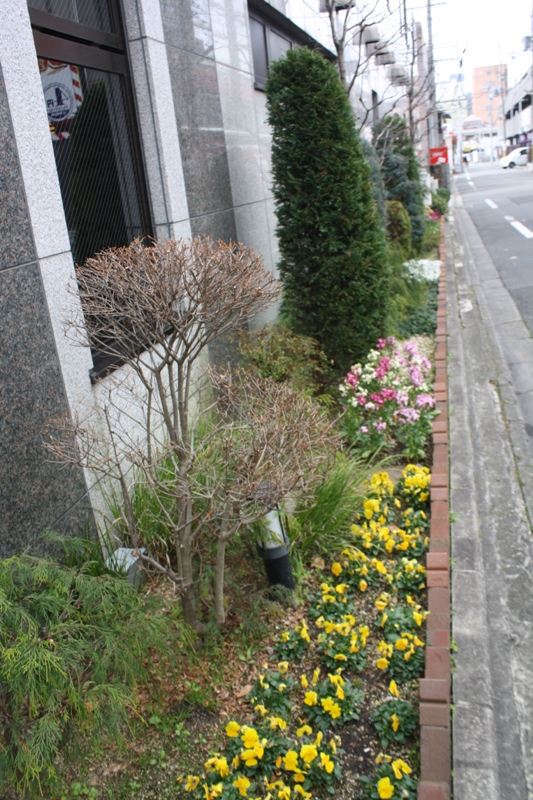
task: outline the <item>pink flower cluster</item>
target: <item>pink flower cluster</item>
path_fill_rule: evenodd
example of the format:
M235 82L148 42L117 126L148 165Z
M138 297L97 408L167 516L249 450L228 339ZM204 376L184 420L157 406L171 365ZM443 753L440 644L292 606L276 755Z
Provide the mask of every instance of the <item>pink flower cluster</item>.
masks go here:
M362 441L367 439L377 446L393 442L397 431L399 437L403 428L420 424L426 428L434 415L435 400L429 389L428 381L431 371L431 362L419 352L416 342L412 340L399 344L393 337L378 340L375 349L370 352L364 363L353 365L340 388L341 395L346 398L346 429L352 432L350 436Z

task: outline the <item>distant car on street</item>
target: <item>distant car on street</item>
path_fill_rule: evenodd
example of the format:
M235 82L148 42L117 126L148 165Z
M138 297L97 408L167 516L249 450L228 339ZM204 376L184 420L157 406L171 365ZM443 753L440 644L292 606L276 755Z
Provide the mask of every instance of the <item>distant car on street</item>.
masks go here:
M528 154L528 147L523 147L514 150L510 153L500 159L500 164L504 169L508 168L512 169L516 166L522 166L527 164Z

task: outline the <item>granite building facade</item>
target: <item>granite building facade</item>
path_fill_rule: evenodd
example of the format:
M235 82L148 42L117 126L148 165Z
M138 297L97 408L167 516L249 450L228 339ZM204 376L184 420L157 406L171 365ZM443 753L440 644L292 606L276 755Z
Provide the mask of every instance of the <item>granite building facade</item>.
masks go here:
M0 33L0 380L1 431L0 444L0 558L26 547L47 527L76 534L92 521L95 496L90 477L77 469L52 463L43 447L47 421L62 414L89 414L105 381L87 349L77 347L64 330L65 317L84 314L69 289L74 280L74 266L104 246L126 243L139 234L162 238L208 234L214 238L239 240L261 252L266 266L274 271L277 260L274 207L270 186L270 136L262 87L268 63L294 44L316 47L332 59L328 22L315 0L88 0L3 0Z
M245 0L126 0L123 4L97 0L4 0L0 34L0 392L1 414L0 461L0 556L6 556L30 544L46 526L64 532L80 532L92 518L89 479L81 470L52 463L43 446L48 420L63 414L83 413L92 407L97 389L90 351L75 346L64 331L64 320L76 304L68 289L74 279L74 261L92 254L99 244L121 244L139 234L163 238L206 234L226 240L237 239L260 251L267 266L274 270L277 257L273 203L269 187L270 137L266 121L264 93L256 89L248 7ZM92 185L94 166L74 170L73 163L81 148L87 165L89 136L100 160L97 172L106 179L113 173L112 190ZM326 29L318 14L302 2L300 18L325 41ZM256 0L256 19L275 29L276 18L286 17L278 9ZM115 223L96 240L81 229L102 226L114 202L120 209ZM287 19L287 41L318 46L310 35ZM98 86L105 94L105 120L98 111ZM129 116L119 124L120 105L129 99ZM83 110L86 118L85 133L81 134ZM104 161L113 149L118 158ZM131 139L126 148L117 139Z

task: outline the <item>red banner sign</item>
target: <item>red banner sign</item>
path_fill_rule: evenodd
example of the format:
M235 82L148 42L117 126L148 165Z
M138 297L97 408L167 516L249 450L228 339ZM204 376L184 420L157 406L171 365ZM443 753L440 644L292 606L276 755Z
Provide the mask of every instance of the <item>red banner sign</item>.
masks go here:
M437 147L429 149L430 157L430 165L447 164L448 162L448 147Z

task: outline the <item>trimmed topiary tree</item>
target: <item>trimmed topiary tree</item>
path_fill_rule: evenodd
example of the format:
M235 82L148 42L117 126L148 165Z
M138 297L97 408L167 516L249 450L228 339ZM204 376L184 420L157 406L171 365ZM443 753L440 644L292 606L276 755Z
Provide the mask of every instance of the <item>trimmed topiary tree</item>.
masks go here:
M370 168L370 177L373 195L381 220L383 226L387 229L388 221L388 216L387 197L382 175L380 163L375 148L368 140L361 138L361 142L364 155Z
M345 370L362 357L386 331L389 287L389 269L385 237L373 197L370 173L355 126L351 107L335 67L317 53L305 48L296 48L271 65L266 86L268 112L273 135L272 156L278 235L281 257L279 266L284 288L282 308L294 331L317 339L336 369Z
M420 251L425 232L423 190L421 182L419 165L405 121L399 115L385 117L377 122L373 129L374 145L381 162L383 179L387 194L387 199L400 201L408 213L411 221L412 232L411 236L413 246L416 252Z

